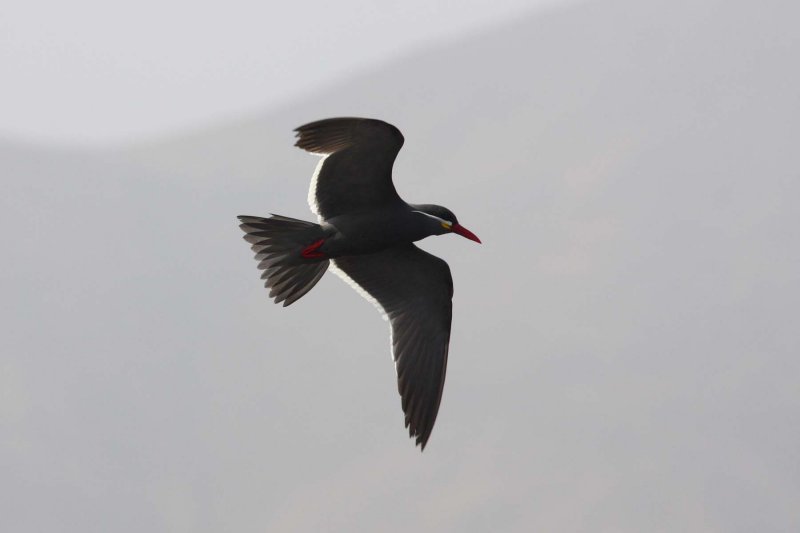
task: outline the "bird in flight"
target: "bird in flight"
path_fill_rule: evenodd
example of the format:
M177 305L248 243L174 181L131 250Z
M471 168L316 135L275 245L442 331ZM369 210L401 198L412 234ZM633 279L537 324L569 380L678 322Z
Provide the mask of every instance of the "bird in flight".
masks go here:
M453 285L449 267L445 261L418 248L412 243L429 236L454 233L479 243L478 237L461 225L449 209L437 205L405 203L396 192L392 179L392 165L405 139L394 125L376 119L356 118L332 118L309 123L296 129L296 146L322 157L312 178L308 199L312 211L318 216L319 224L273 214L269 217L239 216L245 240L250 243L270 296L277 303L292 304L312 289L329 267L375 306L390 323L392 353L398 377L398 388L409 434L424 451L439 409L445 378L451 326Z

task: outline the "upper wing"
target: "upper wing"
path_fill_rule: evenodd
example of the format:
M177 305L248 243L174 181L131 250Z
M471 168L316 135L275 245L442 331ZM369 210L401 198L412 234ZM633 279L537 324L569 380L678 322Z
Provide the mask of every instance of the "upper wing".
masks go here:
M380 120L360 118L331 118L303 125L295 130L298 138L295 145L307 151L325 156L318 165L309 192L309 203L313 212L325 220L341 214L379 206L400 200L392 182L392 165L405 140L397 128Z
M433 428L440 404L445 377L451 326L453 285L449 267L445 261L423 251L412 244L404 244L373 254L334 258L334 272L341 275L382 311L391 322L392 350L398 376L398 386L405 415L405 424L411 435L424 449Z

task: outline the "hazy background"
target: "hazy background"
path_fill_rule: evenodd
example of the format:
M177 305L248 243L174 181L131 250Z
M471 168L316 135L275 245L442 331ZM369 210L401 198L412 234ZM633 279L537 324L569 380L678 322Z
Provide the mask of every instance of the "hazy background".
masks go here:
M511 1L491 12L453 8L398 15L346 1L341 12L286 12L236 3L218 31L183 30L199 16L190 5L168 9L154 32L149 19L132 17L139 43L79 27L98 63L44 54L26 86L6 57L25 65L8 19L0 21L3 72L0 219L0 289L0 531L318 531L797 532L800 528L800 213L800 34L797 2L596 0L526 11ZM399 191L409 201L443 203L483 239L482 246L455 237L430 238L421 246L449 261L455 281L454 321L447 385L437 425L424 455L406 437L385 325L373 308L333 275L287 310L269 301L234 215L274 213L312 219L304 200L316 158L292 147L292 127L335 114L377 116L398 125L407 138L394 172ZM52 70L107 77L119 38L138 64L139 80L89 95L94 77L63 82ZM208 49L186 46L187 68L173 71L174 88L161 79L171 63L146 59L189 34L209 35ZM237 35L238 20L253 34L285 26L275 44L285 56ZM79 12L88 21L111 9L86 1ZM40 9L58 43L60 12ZM285 72L267 66L274 60L293 67ZM215 64L192 84L192 71Z
M365 65L382 65L413 50L422 53L433 43L456 40L541 8L572 3L576 0L493 0L490 6L485 0L376 2L372 0L274 2L259 0L148 0L107 2L103 0L4 0L0 12L0 77L3 83L3 97L0 101L0 133L75 145L103 143L159 135L235 115L246 117L258 110L297 101L299 95L315 99L332 80L346 80Z

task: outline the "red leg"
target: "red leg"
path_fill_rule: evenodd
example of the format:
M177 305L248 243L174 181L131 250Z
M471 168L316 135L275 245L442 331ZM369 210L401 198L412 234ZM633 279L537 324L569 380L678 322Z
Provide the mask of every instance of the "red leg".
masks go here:
M304 258L309 259L322 258L326 255L316 250L321 247L324 242L324 238L313 243L304 249L301 254Z

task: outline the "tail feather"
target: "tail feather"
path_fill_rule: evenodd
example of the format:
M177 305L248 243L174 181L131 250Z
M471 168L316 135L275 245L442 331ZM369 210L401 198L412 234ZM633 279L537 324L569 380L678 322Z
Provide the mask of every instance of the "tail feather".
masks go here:
M283 306L288 306L310 291L321 278L329 266L329 259L315 260L302 257L302 250L311 243L324 237L322 228L317 224L273 214L270 218L247 216L239 216L240 228L245 232L244 239L251 244L252 250L256 253L255 258L259 261L258 268L264 271L260 277L265 280L265 287L270 289L269 295L277 303L283 302Z

